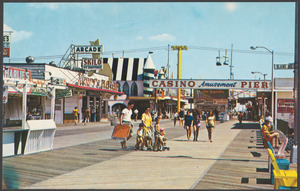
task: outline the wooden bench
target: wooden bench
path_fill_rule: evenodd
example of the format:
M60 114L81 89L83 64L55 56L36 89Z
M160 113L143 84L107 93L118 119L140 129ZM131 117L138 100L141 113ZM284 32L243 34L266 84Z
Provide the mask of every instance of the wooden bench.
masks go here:
M273 149L271 144L268 141L267 143L269 148L272 152L275 157L275 159L280 170L289 170L290 163L287 159L283 158L278 158L277 159L276 154ZM272 181L272 184L274 184L274 179L273 170L274 168L272 163L270 163L270 156L269 159L269 165L270 173L270 177ZM281 147L286 147L286 145L282 144ZM277 156L282 157L281 153L280 155ZM284 157L284 154L283 155Z
M268 153L271 159L272 163L274 167L273 173L274 175L274 189L279 189L279 186L281 189L290 188L297 188L297 172L294 170L280 170L277 163L276 159L271 149L268 149Z

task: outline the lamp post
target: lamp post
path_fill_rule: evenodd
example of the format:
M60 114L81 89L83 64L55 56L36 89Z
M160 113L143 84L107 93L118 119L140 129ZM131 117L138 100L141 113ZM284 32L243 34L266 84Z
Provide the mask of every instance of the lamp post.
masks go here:
M265 84L266 75L268 74L264 74L260 72L255 71L257 72L251 72L251 74L256 74L256 73L260 74L264 76L264 82ZM263 98L263 115L265 118L265 98Z
M275 128L277 129L276 126L276 119L275 121L276 116L273 116L274 114L274 78L273 80L274 72L274 50L271 50L263 46L251 46L250 49L252 50L256 50L258 48L262 48L266 50L270 53L271 53L272 57L272 67L271 80L272 84L271 89L271 100L272 98L271 109L272 110L271 113L273 118L273 123Z
M178 80L181 79L181 50L188 50L187 46L172 46L171 48L174 50L178 50L178 65L177 78ZM180 102L181 94L180 96L181 92L179 88L178 87L177 94L177 110L179 114L180 110Z

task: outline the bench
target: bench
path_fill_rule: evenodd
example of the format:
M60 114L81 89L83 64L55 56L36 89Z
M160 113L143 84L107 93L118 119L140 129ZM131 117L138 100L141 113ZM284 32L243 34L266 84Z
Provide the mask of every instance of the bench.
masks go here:
M274 155L271 149L268 149L268 153L271 159L272 163L274 167L273 173L274 175L274 189L279 189L279 187L282 189L297 188L297 172L294 170L280 170L278 164Z
M289 170L290 163L287 159L281 158L277 158L277 156L282 157L282 154L280 154L276 156L276 154L273 149L271 144L268 141L267 143L269 148L272 152L275 157L275 159L279 168L279 169L284 170ZM274 184L274 179L273 170L274 168L272 163L270 164L269 162L269 168L271 165L270 172L270 177L272 181L272 184ZM285 146L284 145L283 143L280 147L286 147L286 143ZM270 157L268 161L270 162ZM284 157L284 154L283 155Z

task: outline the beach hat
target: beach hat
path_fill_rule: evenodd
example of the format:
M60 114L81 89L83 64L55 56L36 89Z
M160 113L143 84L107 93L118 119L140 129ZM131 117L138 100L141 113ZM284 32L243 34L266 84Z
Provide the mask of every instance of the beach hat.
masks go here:
M266 117L265 121L273 122L273 121L272 117Z

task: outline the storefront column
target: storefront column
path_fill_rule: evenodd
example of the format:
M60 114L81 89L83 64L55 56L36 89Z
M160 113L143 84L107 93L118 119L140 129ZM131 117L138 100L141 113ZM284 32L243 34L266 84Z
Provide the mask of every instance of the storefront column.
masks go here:
M108 101L105 101L105 114L108 114Z
M100 96L100 100L99 105L100 103L99 109L100 109L99 113L100 117L100 122L102 118L102 104L104 95L102 95Z
M22 114L22 129L27 129L26 117L27 113L27 84L25 83L23 87L23 94L22 99L23 97L22 104L23 107L22 108L23 113Z
M45 103L46 103L45 99L47 98L44 96L40 98L42 99L41 100L42 104L41 103L42 107L42 113L43 111L41 118L41 119L45 119L45 112L46 108L45 110L46 106Z
M55 119L55 88L53 87L50 88L51 98L51 114L50 119L56 120Z

